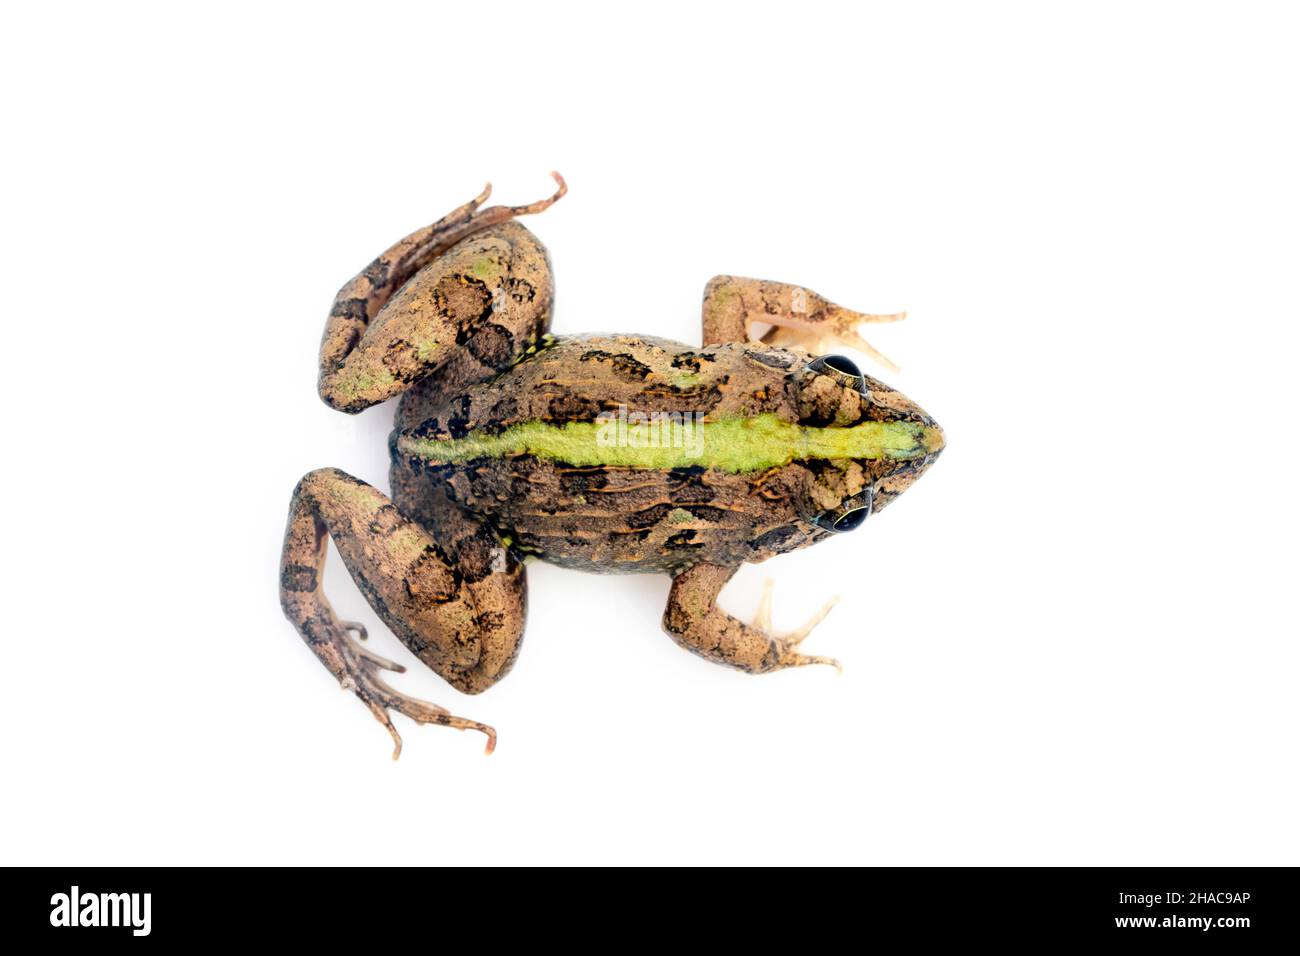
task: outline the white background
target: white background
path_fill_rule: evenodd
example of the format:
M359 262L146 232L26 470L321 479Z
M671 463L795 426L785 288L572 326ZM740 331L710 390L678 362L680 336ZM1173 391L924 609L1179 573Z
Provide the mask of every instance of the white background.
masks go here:
M1296 22L1285 4L652 4L641 8L500 3L10 7L4 15L3 255L6 268L3 767L0 856L6 863L838 862L912 864L1298 864L1296 371L1300 321ZM389 243L471 197L489 177L504 203L548 194L552 167L567 175L571 194L529 225L551 249L558 280L557 332L634 331L698 342L700 290L719 271L796 281L863 311L910 310L909 322L867 331L904 371L888 378L939 418L950 439L945 457L904 498L857 533L741 572L722 603L748 618L765 574L777 579L776 624L792 628L835 592L845 598L807 645L846 663L755 678L712 666L676 648L659 629L667 578L588 576L532 564L529 634L515 672L482 697L463 697L425 669L381 626L333 555L326 586L341 613L370 623L376 649L414 666L396 685L499 727L498 753L484 759L481 737L400 722L407 750L393 765L387 733L316 663L277 607L277 559L290 490L307 469L334 464L385 488L390 404L348 419L315 397L315 349L334 290Z

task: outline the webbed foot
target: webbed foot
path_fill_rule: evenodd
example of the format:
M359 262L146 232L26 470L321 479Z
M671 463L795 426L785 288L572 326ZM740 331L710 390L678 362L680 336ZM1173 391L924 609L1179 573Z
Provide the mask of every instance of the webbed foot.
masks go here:
M826 354L839 345L860 351L891 371L897 371L899 367L859 334L860 325L902 321L907 313L873 314L847 309L802 286L773 281L723 275L713 278L706 287L703 310L703 338L705 343L758 341L770 346L798 348L815 354Z
M383 670L401 674L407 670L404 666L375 653L358 641L367 640L365 627L358 623L340 621L332 625L327 622L321 629L323 640L311 643L317 654L339 681L342 688L353 692L388 730L394 741L393 760L399 759L402 748L401 737L392 722L389 711L396 711L421 724L436 724L463 730L478 730L487 736L485 754L491 754L496 746L497 732L486 724L453 715L443 707L405 695L388 685L380 675ZM354 632L359 640L352 639Z
M771 641L771 654L775 663L770 669L774 670L816 664L832 665L838 673L842 673L842 664L835 658L802 654L796 649L839 601L839 597L835 596L826 602L821 609L800 627L786 634L776 635L772 633L771 610L774 581L769 578L764 581L763 590L751 626L768 636Z

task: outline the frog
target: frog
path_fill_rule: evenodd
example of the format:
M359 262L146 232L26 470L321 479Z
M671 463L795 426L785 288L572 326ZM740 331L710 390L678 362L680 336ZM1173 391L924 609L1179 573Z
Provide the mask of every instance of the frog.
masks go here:
M406 668L370 649L364 625L339 618L322 589L329 540L376 615L420 661L464 694L477 695L500 681L516 662L524 632L527 598L526 564L537 559L586 572L660 574L672 578L661 626L677 644L708 661L756 674L839 661L804 651L803 641L831 610L833 599L793 632L773 631L769 580L752 620L743 621L719 607L719 595L739 568L855 531L899 497L937 460L946 445L943 430L918 404L827 348L843 344L893 367L858 331L864 324L897 321L904 315L852 312L799 285L723 274L708 281L703 296L701 345L690 345L644 334L551 334L555 283L547 249L519 220L547 209L568 192L564 178L553 172L557 189L545 200L518 206L486 206L492 186L444 217L396 242L339 290L327 319L319 353L318 393L327 406L350 415L397 398L390 440L390 495L334 467L307 472L292 493L279 570L281 608L302 639L344 690L352 692L390 733L396 760L403 742L391 716L485 734L487 754L497 746L495 728L395 690L383 676Z

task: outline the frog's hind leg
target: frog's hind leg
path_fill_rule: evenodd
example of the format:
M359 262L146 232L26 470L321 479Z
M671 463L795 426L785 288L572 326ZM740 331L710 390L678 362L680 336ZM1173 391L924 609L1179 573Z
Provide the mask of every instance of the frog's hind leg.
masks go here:
M863 324L901 321L907 313L871 314L856 312L830 302L821 296L800 286L764 280L722 275L713 278L706 286L703 305L703 341L705 345L756 340L768 345L796 347L822 355L837 343L863 352L888 369L896 371L898 367L862 337L856 329Z
M495 747L496 732L484 723L452 715L447 709L402 695L382 680L382 670L401 672L404 668L374 653L353 637L365 639L364 629L339 619L321 589L327 538L332 538L350 572L372 607L408 648L455 687L470 694L480 692L505 675L515 661L523 631L525 611L525 576L523 567L489 528L468 516L450 511L440 518L437 540L422 526L407 518L378 490L336 469L323 469L306 474L294 491L282 555L280 592L283 609L307 644L346 690L352 690L389 731L395 741L394 760L400 754L401 740L388 713L395 710L418 722L482 731L488 738L487 753Z
M679 645L711 661L754 673L764 673L787 668L815 664L825 664L840 669L840 663L833 658L802 654L798 647L837 602L833 599L799 629L786 635L772 635L770 626L771 582L766 582L759 607L751 624L745 624L719 608L716 603L719 593L737 569L706 564L698 564L674 576L663 620L664 628Z
M319 394L328 405L342 411L356 412L395 396L458 354L473 361L461 373L467 377L486 377L510 362L527 344L515 340L534 337L547 325L553 289L545 248L527 230L510 220L545 210L567 192L562 176L552 173L559 187L551 197L528 205L481 208L490 193L490 184L481 194L433 224L407 236L381 255L339 291L327 322L320 349Z

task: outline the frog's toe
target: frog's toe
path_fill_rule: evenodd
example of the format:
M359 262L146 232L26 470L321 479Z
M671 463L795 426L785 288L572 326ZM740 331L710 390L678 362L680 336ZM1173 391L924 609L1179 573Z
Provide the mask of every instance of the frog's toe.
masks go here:
M567 184L561 174L557 171L551 171L550 174L557 186L556 190L550 197L524 205L506 207L513 216L534 215L545 210L567 194Z
M781 638L791 647L798 646L829 613L840 599L838 595L826 601L823 607L798 629Z
M391 671L395 673L402 673L406 672L406 667L400 663L394 662L363 647L358 647L356 650L357 655L365 661L380 669Z
M800 627L784 635L772 635L771 608L774 585L772 579L767 579L764 584L758 607L751 626L757 629L770 638L774 661L772 669L821 664L832 666L842 674L842 664L832 657L801 654L797 649L812 631L829 613L839 600L839 596L835 596L826 602L821 609Z
M352 632L364 640L365 628L356 622L339 622L331 635L330 646L342 688L356 694L380 723L386 727L394 741L393 760L399 759L402 747L402 740L390 717L390 711L396 711L421 724L436 724L463 730L477 730L487 737L486 753L492 753L496 743L496 731L488 725L451 714L446 708L404 694L391 687L380 676L384 670L402 674L406 670L404 666L375 653L352 638Z
M878 364L892 372L899 372L899 366L873 346L854 329L842 332L833 338L841 344L859 351L868 356ZM898 317L902 318L906 313L900 313Z
M858 350L886 369L897 373L899 367L858 332L861 325L897 322L906 318L907 312L883 314L860 313L831 303L826 303L825 309L817 319L802 315L778 316L764 315L761 320L772 327L761 339L767 343L780 346L794 346L816 354L827 354L839 346Z
M779 650L778 664L775 669L782 669L812 665L827 665L833 667L837 673L843 674L843 668L840 660L827 656L809 655L787 650Z
M358 687L357 692L377 719L384 724L394 741L393 760L400 758L402 747L402 740L389 715L389 710L395 710L420 724L435 724L463 730L476 730L483 733L488 738L484 754L490 754L495 750L497 736L495 729L485 724L453 715L445 708L398 692L377 677L372 680L372 686L365 694Z
M345 631L355 634L358 640L363 641L368 640L368 630L361 622L349 621L339 621L340 625Z

